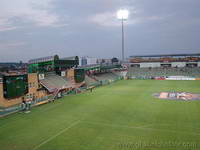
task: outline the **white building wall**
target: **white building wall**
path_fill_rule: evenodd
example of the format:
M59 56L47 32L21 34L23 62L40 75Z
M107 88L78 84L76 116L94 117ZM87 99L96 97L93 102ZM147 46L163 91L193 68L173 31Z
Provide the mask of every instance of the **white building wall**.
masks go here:
M97 64L97 58L91 57L87 57L87 65L90 65Z
M79 57L79 66L82 66L82 57Z
M88 65L92 65L97 64L97 61L98 59L94 57L89 57L85 56L87 57L79 57L79 66ZM83 64L83 60L86 60L84 62L88 63L87 64Z
M198 67L200 67L200 62L198 62Z
M186 66L186 62L172 62L172 67L185 67Z
M161 64L171 64L173 68L174 67L178 67L181 68L182 67L186 67L186 64L191 63L195 63L193 62L172 62L166 63L154 62L150 63L146 62L148 63L130 63L133 64L140 64L140 68L146 68L153 67L151 68L161 67ZM198 66L199 68L200 66L200 62L197 62Z
M152 63L140 63L140 68L146 68L153 67L151 68L161 67L161 63L159 62L154 62Z

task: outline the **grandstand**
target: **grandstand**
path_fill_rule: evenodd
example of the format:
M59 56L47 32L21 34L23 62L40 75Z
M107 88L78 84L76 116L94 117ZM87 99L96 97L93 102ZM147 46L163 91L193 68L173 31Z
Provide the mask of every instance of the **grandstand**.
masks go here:
M0 85L0 107L4 109L0 111L0 116L11 112L13 111L6 111L7 109L12 110L12 108L17 107L19 111L22 101L31 102L34 106L36 102L43 103L41 100L48 101L49 97L56 98L59 94L59 98L65 93L75 88L78 88L85 84L84 80L85 78L85 74L83 69L77 69L78 63L78 57L73 57L61 59L60 60L58 55L54 55L56 56L51 56L40 58L30 60L28 63L27 73L21 74L23 73L14 72L10 73L4 72L6 73L1 74Z
M151 55L135 56L131 56L129 60L130 63L128 65L129 67L127 76L130 78L134 77L139 78L147 78L167 76L181 76L199 78L200 76L200 54L178 54L174 55Z
M85 81L87 86L91 86L97 84L98 83L98 79L97 81L96 78L91 76L90 74L90 76L86 75L85 76Z
M31 73L37 73L46 72L50 72L54 71L59 74L63 70L69 69L74 67L78 66L78 57L69 57L69 59L65 58L60 60L58 55L54 55L56 56L51 56L40 58L29 60L28 65L28 72Z
M200 76L200 68L196 67L198 68L186 68L188 67L182 68L137 68L131 67L128 69L128 73L127 76L129 77L144 78L159 77L166 76L164 77L169 76L183 76L199 78Z
M70 88L69 82L66 78L59 76L54 73L50 73L46 74L44 79L40 80L40 83L50 92L52 92L56 89L63 89Z
M127 69L123 69L122 67L122 70L111 71L113 72L111 73L113 73L119 77L121 77L125 78L127 75L127 71L128 73Z
M86 76L85 77L85 81L87 86L94 85L99 85L103 83L108 83L112 81L118 80L121 76L122 77L121 71L122 67L121 64L117 63L113 63L115 64L103 64L87 65L79 67L79 69L84 69L85 71Z
M132 63L139 63L146 62L144 63L151 62L199 62L200 60L200 53L196 53L198 54L171 54L155 55L140 55L130 56L129 62L130 61Z
M111 80L115 80L119 78L119 76L111 72L107 72L109 73L103 73L95 74L95 78L100 81Z
M10 74L6 73L2 75L0 85L0 107L2 107L0 115L5 115L16 111L21 109L20 106L23 100L24 101L30 102L32 106L36 106L47 102L71 93L80 93L82 89L85 89L102 85L107 84L113 81L120 79L121 76L119 72L122 68L120 64L108 64L90 65L78 67L78 56L71 57L67 57L60 59L58 55L54 56L50 56L36 59L31 59L28 63L27 73L23 74ZM21 87L19 88L16 91L16 87ZM7 111L7 109L12 110L14 111ZM116 69L118 72L114 73ZM20 78L23 77L23 80Z

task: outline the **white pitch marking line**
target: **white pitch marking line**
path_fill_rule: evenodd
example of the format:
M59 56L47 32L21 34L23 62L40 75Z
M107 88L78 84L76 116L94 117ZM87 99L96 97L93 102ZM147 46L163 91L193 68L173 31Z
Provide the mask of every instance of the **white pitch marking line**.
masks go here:
M115 127L129 128L141 128L149 126L153 125L152 124L137 126L129 126L125 125L113 124L105 123L101 122L97 122L85 121L81 121L83 122L91 124L95 124L108 126Z
M144 126L133 126L119 125L115 124L117 125L113 124L105 123L97 122L83 121L83 122L91 124L103 125L106 126L114 127L129 128L136 129L151 130L155 130L165 132L180 133L188 134L192 135L196 135L200 136L200 133L189 132L179 131L170 130L164 129L147 128L144 128L147 126L142 125ZM150 124L151 125L146 125L148 126L152 125Z
M33 149L33 150L37 150L39 148L53 139L60 135L68 130L81 122L81 120L79 120L75 122L70 125L56 134L44 141L38 145L34 148Z
M135 126L135 128L144 128L152 126L154 124L145 124L147 125Z
M160 123L158 123L159 126L171 126L175 124ZM189 126L184 126L184 125L181 127L187 128L191 128L196 130L200 130L200 128L196 128Z

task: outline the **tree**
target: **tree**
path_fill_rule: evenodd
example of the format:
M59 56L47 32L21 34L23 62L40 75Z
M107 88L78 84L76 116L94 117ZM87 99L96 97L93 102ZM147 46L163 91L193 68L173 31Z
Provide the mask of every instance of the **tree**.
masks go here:
M115 57L111 59L111 62L114 63L118 63L119 62L118 58Z

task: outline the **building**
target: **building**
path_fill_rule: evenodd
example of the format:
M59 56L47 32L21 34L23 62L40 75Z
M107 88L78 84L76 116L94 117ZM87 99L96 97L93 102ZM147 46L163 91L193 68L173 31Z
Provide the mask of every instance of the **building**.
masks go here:
M130 56L129 61L129 65L133 66L131 67L147 68L152 67L150 68L168 67L179 67L177 68L186 67L200 67L200 54L176 54L174 55L148 55L134 56Z
M94 57L84 56L86 57L79 57L79 66L92 65L94 65L98 63L98 59Z
M16 73L0 73L0 112L1 108L5 110L7 108L14 107L20 105L24 101L31 101L34 106L42 102L47 102L52 99L53 99L59 95L75 88L77 88L83 85L85 77L84 69L80 69L76 68L78 65L78 60L76 56L75 59L60 59L56 54L55 56L43 57L44 58L33 59L28 62L28 69L27 73L22 74Z

